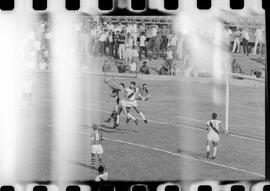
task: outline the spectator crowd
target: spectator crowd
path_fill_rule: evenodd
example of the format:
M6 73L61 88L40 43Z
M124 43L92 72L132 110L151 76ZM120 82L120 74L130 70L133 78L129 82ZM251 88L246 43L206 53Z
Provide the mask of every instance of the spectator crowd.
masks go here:
M173 32L171 24L152 24L138 23L134 21L126 22L120 22L114 23L109 20L106 20L90 18L89 20L79 23L76 31L80 33L80 49L79 51L81 55L92 56L94 57L103 56L111 60L117 60L119 72L139 72L145 74L150 74L150 70L147 65L147 61L156 60L162 61L167 69L167 75L175 75L175 65L174 61L182 56L179 52L179 38ZM142 67L139 67L139 63L143 63Z

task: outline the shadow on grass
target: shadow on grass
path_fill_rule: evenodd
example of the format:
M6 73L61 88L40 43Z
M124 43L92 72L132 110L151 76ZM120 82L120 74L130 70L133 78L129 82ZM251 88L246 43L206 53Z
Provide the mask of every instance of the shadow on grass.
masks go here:
M68 161L76 165L90 169L95 170L97 170L97 168L93 166L91 166L82 162L73 160Z
M206 153L198 153L182 149L178 148L177 151L178 153L186 155L191 156L198 159L205 158L206 158Z

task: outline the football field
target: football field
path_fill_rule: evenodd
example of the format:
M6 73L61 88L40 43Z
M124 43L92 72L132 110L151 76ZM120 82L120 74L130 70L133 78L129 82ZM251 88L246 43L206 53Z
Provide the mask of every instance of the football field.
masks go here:
M135 81L139 85L147 82L151 97L148 101L139 101L138 106L148 119L148 123L146 126L132 108L131 112L139 119L138 127L131 120L127 125L125 115L121 116L120 126L116 129L112 128L113 124L104 122L115 106L114 99L110 97L111 89L103 81L105 77L89 75L78 75L81 91L73 92L79 101L70 101L67 106L79 113L80 117L79 127L74 127L74 134L80 138L73 146L77 152L62 160L72 172L69 179L81 181L93 180L97 174L96 170L90 167L90 138L91 126L94 122L99 125L104 137L103 146L104 150L103 159L109 174L109 180L140 181L206 180L258 180L264 178L265 155L264 128L264 86L260 84L250 86L238 84L230 86L230 122L229 127L230 135L220 134L220 141L216 159L212 160L205 157L206 148L206 138L205 123L210 119L212 112L216 112L224 126L225 116L225 85L215 85L211 83L200 83L195 81L167 80L149 80L126 78L114 78L114 82L127 84L131 81ZM53 105L55 101L51 87L50 74L46 73L39 73L34 86L33 104L31 115L25 118L19 137L24 142L18 145L17 171L18 181L53 180L56 174L53 164L55 157L55 147L56 143L53 137L53 122L54 112ZM66 149L70 149L68 144Z

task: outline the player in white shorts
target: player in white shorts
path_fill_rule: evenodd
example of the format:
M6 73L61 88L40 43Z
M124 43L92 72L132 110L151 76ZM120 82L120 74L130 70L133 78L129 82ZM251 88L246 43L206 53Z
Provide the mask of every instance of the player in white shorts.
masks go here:
M211 157L210 156L211 142L213 145L213 154L211 159L215 159L216 157L218 143L220 138L219 135L220 127L224 129L225 132L228 136L228 131L224 128L221 125L221 121L219 120L217 120L217 115L216 113L212 113L212 119L207 122L206 124L206 128L208 132L207 136L207 140L206 153L207 158Z
M99 161L99 163L102 163L102 159L101 156L103 153L103 148L101 144L101 143L103 140L102 132L100 131L97 125L93 124L92 129L93 127L93 132L91 134L91 146L90 150L91 154L91 165L94 166L95 166L96 155L98 157Z
M139 91L140 90L137 86L136 88L136 83L132 81L131 83L130 81L130 86L125 89L125 90L127 93L127 112L129 113L131 107L134 108L137 113L140 114L141 118L144 120L145 124L147 124L147 120L142 112L139 110L137 101L137 97L138 97L142 100L146 100L150 97L143 97ZM127 124L128 123L130 119L128 116L127 120Z
M116 113L116 120L114 125L113 128L115 128L119 126L120 118L120 114L122 110L127 116L127 117L132 119L135 123L137 125L138 123L136 118L128 112L127 111L127 97L125 89L122 85L119 85L113 82L108 79L105 79L105 83L110 85L109 86L113 89L115 89L119 90L118 93L119 103L118 107L118 111Z

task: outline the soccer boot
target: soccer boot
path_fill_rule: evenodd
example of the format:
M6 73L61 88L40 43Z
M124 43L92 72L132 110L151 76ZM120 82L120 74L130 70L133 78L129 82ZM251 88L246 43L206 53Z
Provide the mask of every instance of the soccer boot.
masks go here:
M116 128L120 125L115 123L113 127L114 128Z
M207 152L206 154L206 158L209 158L210 156L210 152Z
M129 123L130 119L131 118L127 118L126 121L126 123Z

